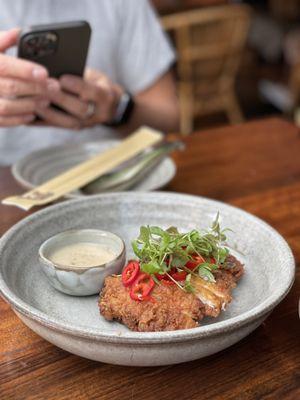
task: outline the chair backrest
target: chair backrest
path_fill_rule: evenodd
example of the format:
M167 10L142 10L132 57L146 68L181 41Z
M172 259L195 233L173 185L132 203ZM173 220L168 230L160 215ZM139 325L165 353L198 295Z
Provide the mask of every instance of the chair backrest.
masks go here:
M273 15L277 18L280 19L292 20L295 21L299 19L300 15L300 1L298 0L269 0L269 6Z
M162 22L164 28L171 33L174 39L178 53L178 67L179 79L182 81L204 81L208 84L218 81L218 83L225 86L232 83L235 77L239 64L241 52L245 43L249 26L251 13L249 7L244 5L229 5L188 11L163 17Z

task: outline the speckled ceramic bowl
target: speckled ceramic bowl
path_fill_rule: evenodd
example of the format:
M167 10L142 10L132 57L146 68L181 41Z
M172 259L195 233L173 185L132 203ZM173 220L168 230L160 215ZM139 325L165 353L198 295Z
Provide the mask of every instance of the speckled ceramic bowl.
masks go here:
M76 165L120 143L120 140L102 140L98 142L90 142L78 144L71 144L49 147L45 149L35 151L27 155L12 166L12 173L15 178L24 188L31 189L41 184ZM176 165L170 157L166 157L145 176L132 190L137 191L151 191L156 190L166 185L172 180L176 173ZM75 198L89 196L79 189L66 195L65 198Z
M217 352L239 341L260 325L273 309L287 294L294 280L294 258L285 240L271 227L259 219L241 210L223 203L199 197L163 192L140 193L128 192L94 196L84 199L70 201L54 205L25 218L6 233L0 241L0 290L2 295L25 324L47 340L72 353L95 360L116 364L148 366L172 364L197 359ZM204 319L199 327L187 330L141 333L129 331L126 327L116 322L107 321L98 313L97 296L75 297L66 295L52 288L40 268L38 250L44 240L64 230L85 228L110 230L124 239L129 258L133 256L130 250L130 241L138 235L140 224L151 224L166 227L176 225L182 231L194 228L207 228L219 210L222 226L232 228L234 232L228 232L229 246L244 254L239 257L245 264L245 274L233 292L233 301L217 319L209 318Z
M58 290L69 295L82 296L98 294L102 288L105 277L112 274L119 274L125 263L126 254L123 240L118 236L110 232L94 229L73 229L56 234L45 241L39 248L39 254L42 268L50 283ZM53 262L51 258L51 254L62 247L82 242L87 243L94 243L109 248L114 255L114 257L110 262L102 263L88 267L75 268L70 265L63 265Z

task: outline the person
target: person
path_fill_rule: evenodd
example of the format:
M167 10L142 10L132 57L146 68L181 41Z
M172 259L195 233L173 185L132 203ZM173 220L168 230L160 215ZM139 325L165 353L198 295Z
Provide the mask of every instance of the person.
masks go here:
M71 2L67 0L13 0L1 0L0 68L0 164L5 165L11 164L31 151L53 145L121 137L142 125L148 125L165 132L178 130L179 122L178 101L172 71L172 66L175 60L175 54L160 25L153 9L148 0L75 0ZM48 71L40 65L15 57L15 48L20 32L19 28L10 29L15 26L24 27L37 24L65 22L73 20L86 20L91 24L92 34L84 78L66 75L57 80L48 76ZM114 118L120 101L125 93L130 93L134 101L134 108L128 122L116 127L107 126ZM66 112L59 111L50 105L58 106ZM43 122L35 121L37 115Z

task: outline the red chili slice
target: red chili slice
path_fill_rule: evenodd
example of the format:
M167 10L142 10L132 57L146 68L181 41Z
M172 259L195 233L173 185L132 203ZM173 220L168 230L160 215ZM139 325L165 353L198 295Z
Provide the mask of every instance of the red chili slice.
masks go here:
M204 263L206 262L204 258L203 257L199 255L195 255L195 256L185 264L185 267L191 270L194 270L199 264Z
M137 277L140 271L140 266L139 262L132 260L128 262L127 266L123 269L122 276L122 281L124 286L126 287L131 286Z
M160 274L156 273L155 276L158 280L162 281L163 280L167 280L169 279L167 275L165 274Z
M172 273L170 273L170 274L174 280L178 281L182 281L185 280L186 276L187 276L187 272L183 271L178 272L177 270L176 272Z
M187 273L184 271L178 271L176 268L172 268L169 273L169 274L174 280L179 281L185 280ZM175 284L167 274L157 274L155 275L158 280L167 285L171 284Z
M144 300L149 301L152 303L156 303L156 299L153 297L149 295L145 297Z
M142 300L146 299L152 290L155 284L154 280L152 278L149 274L143 273L141 273L136 279L132 286L130 291L130 295L131 299L138 301L142 301Z

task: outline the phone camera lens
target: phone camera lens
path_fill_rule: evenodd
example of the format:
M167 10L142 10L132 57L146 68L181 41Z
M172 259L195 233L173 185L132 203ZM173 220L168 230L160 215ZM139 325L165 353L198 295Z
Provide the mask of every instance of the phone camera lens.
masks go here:
M28 35L24 42L24 49L27 55L32 56L37 58L49 55L55 53L57 48L57 44L58 38L56 34L51 32L42 32L31 35Z

